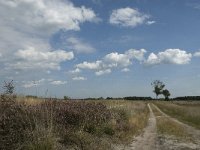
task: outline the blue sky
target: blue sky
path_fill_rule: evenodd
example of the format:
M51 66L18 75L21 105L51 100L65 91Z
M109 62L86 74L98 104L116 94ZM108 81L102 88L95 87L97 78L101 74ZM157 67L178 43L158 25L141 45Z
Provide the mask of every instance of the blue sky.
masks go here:
M16 87L16 92L24 95L28 94L41 96L62 97L65 95L75 98L98 97L105 97L110 96L114 97L135 96L154 96L151 85L152 80L160 80L164 82L171 93L171 97L190 95L200 95L200 29L200 4L199 0L132 0L86 0L82 1L78 0L7 0L0 0L0 68L0 82L14 80Z

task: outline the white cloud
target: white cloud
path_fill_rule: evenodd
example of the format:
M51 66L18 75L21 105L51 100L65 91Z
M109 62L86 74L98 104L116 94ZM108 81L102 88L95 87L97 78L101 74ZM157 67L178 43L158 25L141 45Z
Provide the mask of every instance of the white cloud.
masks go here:
M15 53L16 56L25 60L36 61L36 62L41 61L55 61L62 62L60 61L70 60L74 58L74 56L73 52L67 52L63 50L59 50L50 52L43 52L39 51L32 47L28 47L30 48L24 50L20 50Z
M129 68L125 68L120 71L124 72L129 72L131 70Z
M191 53L187 53L186 51L178 49L168 49L163 52L159 52L157 55L153 53L150 54L148 58L145 62L146 65L150 65L165 64L179 64L177 65L187 64L191 61L192 55Z
M16 25L15 21L26 27L24 30L29 26L32 28L39 29L39 31L47 32L47 31L52 33L60 29L61 28L67 30L79 30L80 28L80 24L86 21L95 21L96 17L95 13L90 9L86 8L83 6L79 7L75 7L70 1L54 0L48 1L50 0L33 0L5 1L1 0L0 3L4 5L2 5L3 10L8 9L7 14L1 14L4 15L11 16L12 14L12 18L8 18L7 21L14 23L14 25ZM5 19L5 16L2 18ZM29 11L26 10L28 9Z
M144 55L146 52L146 50L144 49L137 50L135 49L130 49L121 54L117 52L113 52L106 55L100 60L94 61L96 62L89 62L85 61L82 63L76 65L76 67L82 69L86 69L95 70L95 74L98 75L106 74L107 73L111 73L111 69L114 68L123 68L128 66L131 65L133 60L137 60L141 62L144 61Z
M70 71L69 72L69 73L74 74L80 73L82 71L78 68L75 69Z
M198 57L200 57L200 51L196 52L193 54L193 56Z
M107 69L105 70L101 70L94 73L98 76L100 76L106 74L107 74L111 73L111 69Z
M83 7L85 6L79 7L75 7L70 1L54 0L20 0L18 1L14 0L10 0L6 1L2 0L0 2L0 33L1 31L0 40L0 48L5 52L10 51L14 51L17 49L22 49L26 47L26 46L30 46L41 49L46 50L50 47L48 41L52 34L62 29L69 30L79 30L82 23L88 21L92 22L96 20L97 18L93 10Z
M27 88L37 87L38 86L44 83L45 81L45 79L40 79L40 80L26 81L22 81L23 85L22 83L22 87Z
M113 66L119 66L117 65L123 66L127 66L131 64L131 62L129 58L128 60L128 56L124 54L120 54L116 52L112 52L114 53L107 54L104 58L105 61L111 63L109 64L113 64Z
M60 63L71 59L72 55L72 52L68 53L60 50L53 49L49 43L49 39L51 38L53 34L63 29L65 31L72 30L76 31L80 30L80 25L86 21L91 22L96 22L98 18L92 9L87 8L84 6L76 7L73 3L68 0L65 1L61 0L0 0L0 44L1 54L6 57L1 59L3 65L10 68L10 72L13 69L29 69L33 68L52 69L60 69ZM82 41L82 50L90 45L88 44L84 45ZM30 46L33 50L34 49L32 54L30 48ZM33 57L28 57L31 55Z
M76 65L76 67L83 69L87 69L96 70L101 69L102 65L102 61L98 60L95 62L89 62L85 61L82 63Z
M90 53L95 51L95 48L94 48L89 44L85 42L84 42L81 40L77 38L71 37L67 39L68 46L67 47L77 52L78 53Z
M144 55L146 52L146 50L144 49L137 50L133 49L126 50L124 54L120 54L116 52L111 52L113 53L108 54L104 57L104 61L107 65L109 68L109 66L114 67L124 67L128 66L132 64L132 59L135 59L139 61L143 61L144 59Z
M58 80L50 82L50 84L55 85L62 85L67 84L67 81L61 81Z
M122 8L114 10L113 10L109 21L111 24L118 25L125 27L135 27L139 25L144 24L147 19L151 17L150 16L146 14L144 14L138 11L137 9L126 7L127 8Z
M152 53L148 56L148 58L145 62L146 65L153 65L160 64L160 60L156 54Z
M144 55L146 52L146 50L144 49L137 50L135 49L130 49L124 53L126 54L128 58L133 59L140 60L138 61L143 61L144 59Z
M24 88L30 88L38 85L33 83L35 82L28 82L30 83L26 83L22 85Z
M75 81L83 80L87 80L87 78L79 76L80 77L73 77L72 80L77 80Z
M18 59L17 62L7 64L7 66L16 69L46 69L59 70L60 68L60 64L61 62L73 59L74 55L73 52L68 52L61 50L54 51L50 52L45 52L39 51L33 48L34 47L29 47L29 48L24 50L20 50L15 53L16 58Z
M151 25L156 23L156 21L147 21L146 23L147 25Z

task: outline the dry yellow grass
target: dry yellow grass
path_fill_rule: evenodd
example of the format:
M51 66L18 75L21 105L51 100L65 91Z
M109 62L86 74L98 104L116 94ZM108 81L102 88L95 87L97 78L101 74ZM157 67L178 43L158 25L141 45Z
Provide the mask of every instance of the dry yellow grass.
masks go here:
M22 103L26 105L30 105L35 106L33 105L38 105L45 101L45 100L41 98L37 98L27 97L29 98L22 96L18 96L16 100L18 101L16 102Z
M181 137L184 138L188 136L187 132L185 131L184 127L179 124L178 124L172 120L168 119L170 118L163 117L159 117L158 119L157 117L157 129L159 133L164 134L172 135L177 137Z
M189 104L187 101L185 105L184 102L182 102L178 104L175 101L174 103L170 102L156 102L156 104L162 111L171 116L176 118L181 121L185 123L195 127L199 129L200 129L200 105L198 104Z
M157 123L157 130L159 134L164 135L168 135L173 136L177 138L187 140L191 140L191 136L185 129L183 125L179 124L170 118L166 116L165 116L159 111L153 106L155 105L151 105L152 107L153 113L155 114Z

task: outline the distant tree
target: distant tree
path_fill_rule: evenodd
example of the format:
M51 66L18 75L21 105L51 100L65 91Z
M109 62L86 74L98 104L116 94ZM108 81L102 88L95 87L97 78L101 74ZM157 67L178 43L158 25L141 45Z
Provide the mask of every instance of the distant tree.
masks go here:
M112 100L114 98L110 97L105 98L108 100Z
M64 95L64 100L69 100L70 98L71 97L65 96Z
M12 95L14 93L15 87L13 83L13 80L7 82L5 81L4 80L4 85L3 86L4 92L5 94L9 94Z
M154 90L153 91L156 95L156 100L158 97L158 95L162 94L163 89L165 86L165 85L162 81L158 80L153 81L151 84L153 86Z
M165 100L169 100L169 96L171 95L169 91L166 89L162 91L163 96L164 94Z

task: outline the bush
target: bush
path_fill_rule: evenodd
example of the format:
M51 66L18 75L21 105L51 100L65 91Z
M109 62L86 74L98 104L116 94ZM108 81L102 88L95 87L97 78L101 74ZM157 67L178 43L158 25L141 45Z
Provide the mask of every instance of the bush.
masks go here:
M1 96L0 105L0 149L4 150L17 149L26 142L28 141L26 140L31 140L31 136L30 132L34 127L34 123L31 118L30 113L29 113L24 105L16 103L13 99L13 101L11 101L10 97L5 97L5 94L3 98Z

